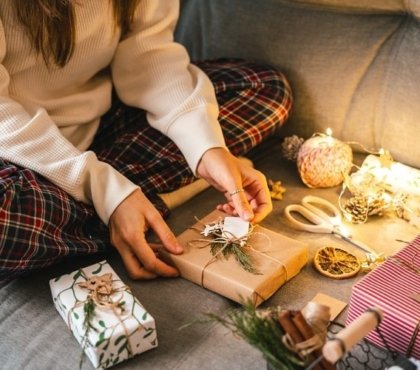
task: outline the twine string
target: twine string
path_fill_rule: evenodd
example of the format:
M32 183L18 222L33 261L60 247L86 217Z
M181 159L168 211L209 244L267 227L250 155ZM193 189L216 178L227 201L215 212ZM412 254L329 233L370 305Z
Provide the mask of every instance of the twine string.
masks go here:
M381 153L380 151L374 150L369 149L365 147L362 143L354 141L346 141L347 144L351 146L358 146L366 153L376 155L380 155Z
M204 273L206 268L211 264L217 260L219 255L222 253L229 244L230 243L225 243L222 246L204 266L202 269L201 274L201 285L204 289ZM207 244L203 246L199 246L198 248L204 248L209 246L213 243L210 241L206 239L196 239L198 240L193 240L188 243L190 245L194 247L194 241L201 242L206 242ZM214 239L216 240L212 241L216 243L223 243L223 241Z
M211 246L213 244L221 244L220 248L213 256L203 267L201 271L201 286L205 288L204 282L205 272L208 266L215 262L231 244L235 244L239 246L239 248L247 248L253 252L282 266L285 271L286 276L285 280L287 281L288 277L287 269L284 263L280 260L274 257L270 256L265 252L259 251L249 244L248 241L252 236L260 235L266 237L271 247L271 239L265 234L261 232L254 232L255 225L251 225L249 231L244 235L240 237L236 237L232 232L219 230L216 231L221 233L216 238L212 239L197 238L189 241L188 244L189 246L201 249ZM191 229L201 233L202 229L194 226L189 229ZM213 225L221 224L221 218L211 223ZM258 292L254 293L262 300L266 300ZM206 227L207 225L201 221L197 220L202 226Z
M397 264L404 269L409 272L415 273L416 275L420 275L420 266L416 266L416 262L415 261L420 251L419 248L415 248L417 249L416 251L413 255L411 261L407 261L402 258L398 256L391 256L387 259Z
M314 336L308 339L298 343L295 342L287 332L286 334L282 336L282 343L291 351L297 354L300 358L305 359L312 353L323 346L323 343L321 339L318 335L314 335Z
M121 305L123 298L123 292L127 289L126 285L118 289L115 289L112 284L112 273L108 273L98 276L94 276L86 278L86 281L78 283L80 287L89 291L88 296L86 301L79 301L72 309L72 310L84 303L89 299L93 300L94 306L98 308L112 311L124 330L124 333L127 340L127 351L130 357L133 353L133 352L128 329L122 317L122 310ZM114 294L121 292L121 294L118 298L112 297ZM144 327L141 323L142 328L144 329Z
M302 312L304 318L313 331L313 336L300 342L296 342L289 333L285 333L282 338L282 342L288 349L297 354L300 358L305 359L311 354L321 348L326 342L328 326L330 318L330 311L329 307L310 301Z
M414 330L413 334L411 338L406 352L406 356L408 357L410 356L416 342L416 340L420 331L420 320L419 320Z

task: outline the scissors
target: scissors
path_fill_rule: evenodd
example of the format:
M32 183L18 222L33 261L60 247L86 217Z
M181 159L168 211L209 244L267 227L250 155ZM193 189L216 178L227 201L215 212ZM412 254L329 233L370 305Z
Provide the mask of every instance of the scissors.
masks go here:
M332 234L337 236L359 248L372 257L377 258L380 256L377 252L368 246L361 242L353 240L345 228L343 227L341 214L338 208L328 201L322 198L314 196L306 196L302 199L301 204L294 204L288 205L285 209L285 214L288 220L292 223L295 228L314 233L319 233ZM292 215L293 211L311 223L302 222Z

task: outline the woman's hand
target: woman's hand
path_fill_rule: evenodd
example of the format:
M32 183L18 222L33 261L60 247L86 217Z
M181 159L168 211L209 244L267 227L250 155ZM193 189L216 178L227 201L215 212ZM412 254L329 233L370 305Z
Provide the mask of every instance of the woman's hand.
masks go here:
M258 223L268 215L272 209L272 203L266 179L264 175L250 166L241 162L224 148L213 148L204 153L197 168L198 175L206 180L217 189L225 193L227 202L217 206L217 208L231 215L239 215L242 219Z
M158 245L150 244L146 241L145 234L149 228L153 230L162 243L165 249L172 253L177 254L182 253L183 249L178 243L175 237L159 213L153 205L140 190L136 190L125 199L115 210L110 218L109 225L111 242L116 248L120 254L129 276L134 279L151 279L158 276L171 277L179 276L177 270L165 263L157 257L156 252Z

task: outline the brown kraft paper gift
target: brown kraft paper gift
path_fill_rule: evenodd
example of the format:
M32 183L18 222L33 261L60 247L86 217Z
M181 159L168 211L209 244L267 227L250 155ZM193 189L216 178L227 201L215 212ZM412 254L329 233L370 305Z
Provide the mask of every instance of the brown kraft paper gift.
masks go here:
M163 250L159 252L163 260L177 268L182 277L221 295L239 303L243 303L249 300L257 306L274 294L279 287L299 273L302 267L308 262L308 249L306 244L295 240L260 226L255 226L247 244L252 247L249 253L259 274L254 274L246 271L241 267L233 256L226 258L220 254L216 260L210 252L210 246L202 247L192 245L194 240L205 239L212 240L211 236L206 238L198 231L203 229L205 224L210 224L227 215L218 211L213 211L190 228L179 235L177 239L184 248L184 253L180 255L173 255Z

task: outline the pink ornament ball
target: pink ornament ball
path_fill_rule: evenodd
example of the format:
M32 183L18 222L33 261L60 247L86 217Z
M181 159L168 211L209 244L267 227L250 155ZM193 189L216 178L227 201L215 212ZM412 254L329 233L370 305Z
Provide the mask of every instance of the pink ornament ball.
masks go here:
M300 176L305 185L311 188L326 188L336 186L342 183L345 175L349 173L353 164L353 156L351 147L347 144L339 140L328 135L314 136L304 142L298 151L297 160L297 165Z

